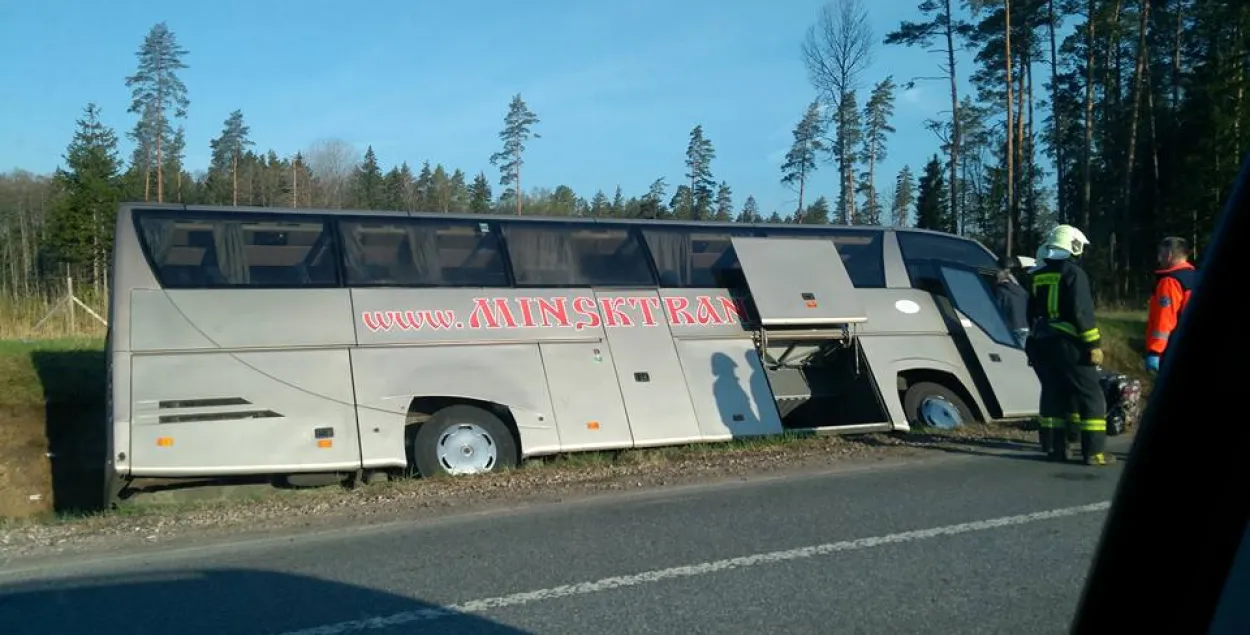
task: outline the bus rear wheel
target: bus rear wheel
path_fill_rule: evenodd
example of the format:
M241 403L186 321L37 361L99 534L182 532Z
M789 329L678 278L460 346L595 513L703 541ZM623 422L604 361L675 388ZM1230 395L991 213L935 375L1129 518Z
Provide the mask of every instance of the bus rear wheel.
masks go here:
M477 407L465 405L453 405L440 410L420 426L413 440L412 454L418 473L425 478L441 474L458 476L493 472L516 465L516 441L508 427L493 413Z

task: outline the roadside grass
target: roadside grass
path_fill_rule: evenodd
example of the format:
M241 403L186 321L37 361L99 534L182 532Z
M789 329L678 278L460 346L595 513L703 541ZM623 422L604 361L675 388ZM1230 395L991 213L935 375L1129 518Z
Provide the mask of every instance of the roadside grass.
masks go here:
M79 477L91 470L80 467L54 474L50 453L65 463L102 453L105 370L102 335L78 334L32 340L0 340L0 529L24 516L39 522L72 523L95 517L101 513L79 511L73 506L53 504L65 485L53 480ZM862 452L876 446L910 442L921 445L973 439L1028 440L1028 424L974 425L955 430L916 429L912 435L859 435L852 437L793 432L777 436L692 445L631 450L575 453L528 461L514 472L535 475L559 472L593 474L687 465L705 461L733 461L737 457L775 457L780 466L795 455ZM1099 313L1108 368L1131 375L1149 385L1141 363L1145 316L1142 312L1118 311ZM145 514L154 509L167 513L221 504L246 504L250 500L301 501L327 488L283 490L272 487L221 501L194 501L185 503L125 504L111 515ZM397 488L421 487L419 480L404 479L370 487ZM78 488L92 492L92 483Z

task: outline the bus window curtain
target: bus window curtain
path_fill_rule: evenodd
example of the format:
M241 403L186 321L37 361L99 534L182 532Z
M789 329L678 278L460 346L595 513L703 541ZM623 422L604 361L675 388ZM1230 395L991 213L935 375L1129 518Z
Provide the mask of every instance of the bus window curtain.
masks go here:
M247 260L246 248L243 229L241 223L227 221L213 226L212 232L218 268L226 283L232 286L246 285L250 283L250 270Z
M654 259L662 287L680 287L689 286L693 281L693 238L688 233L680 231L675 232L662 230L650 231L644 230L643 234Z

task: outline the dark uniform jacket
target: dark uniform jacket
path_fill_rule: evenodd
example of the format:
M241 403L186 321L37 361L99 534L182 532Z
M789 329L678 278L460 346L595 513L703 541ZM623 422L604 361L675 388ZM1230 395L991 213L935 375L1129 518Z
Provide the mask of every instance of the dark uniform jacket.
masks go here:
M1070 260L1048 260L1040 268L1034 271L1031 278L1031 290L1028 306L1028 313L1032 334L1038 337L1045 337L1057 335L1072 338L1088 349L1100 348L1101 340L1100 333L1096 325L1093 297L1088 276L1083 269Z

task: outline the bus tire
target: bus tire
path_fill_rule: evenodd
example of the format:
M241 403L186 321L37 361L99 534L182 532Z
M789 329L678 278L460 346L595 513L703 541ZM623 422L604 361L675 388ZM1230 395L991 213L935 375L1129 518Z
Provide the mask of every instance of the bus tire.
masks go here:
M917 427L932 427L946 429L958 428L975 421L972 411L957 393L944 385L932 382L922 381L910 385L903 396L904 410L910 426Z
M424 478L442 474L455 476L493 472L516 466L517 442L505 423L492 413L478 407L466 405L452 405L438 411L419 427L413 438L412 454L418 473Z

